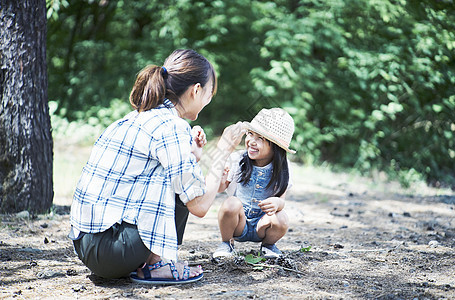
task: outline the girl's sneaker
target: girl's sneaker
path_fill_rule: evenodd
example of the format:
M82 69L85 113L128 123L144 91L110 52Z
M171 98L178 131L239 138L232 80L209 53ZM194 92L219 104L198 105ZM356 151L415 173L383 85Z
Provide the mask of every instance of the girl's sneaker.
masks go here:
M275 244L269 245L271 244L262 244L261 247L261 255L265 257L263 258L277 258L281 256L282 254L282 252L277 248Z
M213 258L226 257L228 257L233 256L234 248L234 246L229 242L223 242L219 244L216 250L213 254Z

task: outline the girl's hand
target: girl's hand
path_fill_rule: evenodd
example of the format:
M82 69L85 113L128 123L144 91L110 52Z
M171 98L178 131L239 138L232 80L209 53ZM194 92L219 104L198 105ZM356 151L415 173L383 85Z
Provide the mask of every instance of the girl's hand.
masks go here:
M197 147L201 148L205 146L207 144L206 135L204 131L200 126L197 125L192 128L191 133L194 141Z
M259 201L258 205L261 209L264 212L268 215L270 216L276 213L279 207L279 205L278 198L271 197L261 201Z
M227 182L228 174L230 170L228 166L226 166L223 171L223 173L221 177L220 186L219 185L218 193L220 193L226 190L230 183L228 180Z
M221 183L223 183L227 181L228 174L230 170L228 166L227 165L224 169L221 179Z
M202 155L202 149L207 143L206 136L204 130L199 126L194 126L191 131L192 136L193 140L192 148L192 152L195 156L196 157L196 161L199 161Z
M220 139L217 144L217 148L222 151L225 151L229 153L232 153L240 142L241 142L242 138L245 133L245 130L243 126L243 122L238 122L235 124L233 124L225 128L225 129Z

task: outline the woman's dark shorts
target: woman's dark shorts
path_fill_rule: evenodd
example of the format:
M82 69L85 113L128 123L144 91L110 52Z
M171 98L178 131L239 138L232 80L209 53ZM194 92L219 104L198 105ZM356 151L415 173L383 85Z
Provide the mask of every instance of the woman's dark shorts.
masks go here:
M73 241L75 250L80 260L95 274L101 277L108 278L119 278L128 276L130 272L134 271L145 262L152 252L145 246L140 237L136 225L123 222L121 225L117 223L104 232L92 234L84 233L80 239Z

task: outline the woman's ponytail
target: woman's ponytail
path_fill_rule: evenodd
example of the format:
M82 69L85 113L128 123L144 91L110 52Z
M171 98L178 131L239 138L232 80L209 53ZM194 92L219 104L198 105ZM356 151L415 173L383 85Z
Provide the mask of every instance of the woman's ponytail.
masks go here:
M136 81L130 94L130 102L134 109L140 112L149 110L163 103L165 97L166 91L166 85L163 76L161 67L154 65L149 65L140 71L137 76Z

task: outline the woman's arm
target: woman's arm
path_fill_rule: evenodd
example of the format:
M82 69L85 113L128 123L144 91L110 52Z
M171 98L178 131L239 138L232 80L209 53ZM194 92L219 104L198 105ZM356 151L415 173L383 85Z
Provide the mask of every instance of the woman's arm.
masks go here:
M213 155L214 159L206 177L206 193L203 195L195 198L186 204L189 211L194 215L198 217L204 217L211 206L218 192L225 168L226 162L231 153L232 153L240 142L244 134L243 123L239 121L238 123L231 125L226 128L217 144L217 152Z

